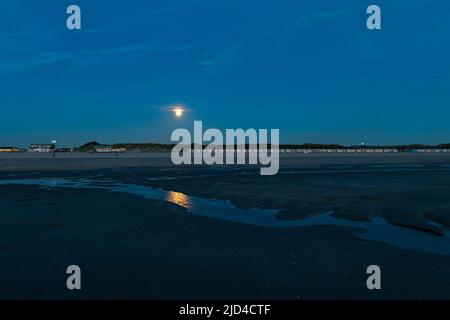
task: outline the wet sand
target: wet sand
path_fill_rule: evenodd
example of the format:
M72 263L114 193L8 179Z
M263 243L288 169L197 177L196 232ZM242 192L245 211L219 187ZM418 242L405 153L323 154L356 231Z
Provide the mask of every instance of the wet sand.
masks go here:
M281 299L449 299L450 256L400 248L388 244L357 237L356 228L343 226L318 226L278 228L245 224L192 214L182 203L176 204L125 193L96 189L84 189L0 184L0 266L0 298L9 299L25 298L122 299L132 298L147 299ZM114 181L185 193L192 196L229 201L238 208L281 209L277 219L285 221L304 219L333 208L336 218L365 222L381 217L390 223L420 232L433 232L436 225L446 233L450 226L450 174L447 155L283 155L280 175L262 178L257 168L242 166L237 167L171 166L168 154L125 154L120 156L75 154L61 155L21 155L0 155L0 179L70 178L75 180L84 178L97 179L106 183ZM65 268L72 264L79 264L83 273L83 291L70 293L65 287ZM382 291L369 291L366 287L366 266L377 263L382 269Z
M321 227L279 229L266 227L257 227L187 214L180 206L130 195L99 190L71 189L57 188L50 191L31 186L0 186L0 197L3 209L0 237L0 258L2 269L0 276L0 298L7 299L19 298L114 299L134 298L143 299L240 299L244 298L261 299L363 299L450 298L447 281L450 271L450 257L397 249L387 245L355 238L351 228ZM82 269L83 279L81 292L68 291L65 287L65 267L77 263ZM380 264L383 271L382 291L368 291L365 286L367 265Z

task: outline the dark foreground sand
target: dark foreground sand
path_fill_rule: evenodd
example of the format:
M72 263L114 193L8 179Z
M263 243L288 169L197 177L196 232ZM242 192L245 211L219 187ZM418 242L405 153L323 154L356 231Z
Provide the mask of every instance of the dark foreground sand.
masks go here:
M81 299L88 298L211 299L218 298L235 299L246 298L328 299L449 298L450 257L397 249L383 244L357 239L351 229L330 227L280 229L250 226L186 214L184 209L175 205L129 195L99 190L67 189L42 190L32 186L0 186L0 202L3 209L0 230L0 298L68 298ZM65 289L66 266L76 264L82 268L83 290L75 292ZM366 266L376 263L382 266L382 291L370 291L366 289Z

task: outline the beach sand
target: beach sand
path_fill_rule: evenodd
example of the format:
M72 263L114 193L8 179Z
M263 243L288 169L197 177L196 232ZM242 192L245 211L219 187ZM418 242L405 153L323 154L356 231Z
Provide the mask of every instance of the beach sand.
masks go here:
M170 167L174 166L171 161L170 153L140 153L130 152L117 155L113 154L77 153L59 153L53 158L52 154L38 153L22 153L0 154L0 171L54 170L83 169L117 168L148 167ZM352 165L375 164L381 165L386 164L423 164L450 163L450 154L435 154L401 153L391 154L387 153L385 154L280 154L280 168L287 168L291 167L302 168L336 165Z
M282 299L449 299L450 256L400 248L383 242L365 240L357 236L355 228L339 226L323 226L278 228L244 224L192 214L184 206L125 193L104 190L0 184L0 228L0 299L47 299L51 298L86 299L96 298L105 299ZM168 154L123 154L116 158L109 155L70 154L61 156L17 154L0 156L0 180L48 178L94 179L146 186L179 192L208 199L224 199L241 208L281 208L278 218L285 221L308 218L331 208L340 219L367 221L379 216L396 225L406 224L407 229L441 239L423 224L429 220L447 232L449 225L450 172L447 168L449 156L404 154L386 155L287 155L282 157L280 175L262 178L257 168L244 166L228 167L185 166L177 167L170 165ZM78 264L82 269L82 291L68 291L65 286L67 265ZM382 291L369 291L366 287L366 267L373 264L381 265L382 273Z
M450 298L447 280L450 273L450 257L397 249L388 245L356 239L351 229L331 227L294 228L282 229L251 226L186 214L185 209L175 205L129 195L98 190L64 189L44 190L29 186L1 186L0 199L3 208L0 238L0 258L2 269L0 276L0 298L7 299L17 298L118 299L138 298L143 299L330 299ZM83 277L82 291L70 291L65 288L66 267L73 264L80 265ZM382 291L369 291L366 287L366 267L372 264L382 265Z

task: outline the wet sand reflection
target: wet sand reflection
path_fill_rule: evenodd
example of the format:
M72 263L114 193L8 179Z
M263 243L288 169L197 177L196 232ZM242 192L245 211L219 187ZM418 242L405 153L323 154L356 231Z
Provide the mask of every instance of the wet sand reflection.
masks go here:
M169 191L167 195L165 200L172 203L176 204L188 209L193 209L194 205L190 197L187 195L179 192Z

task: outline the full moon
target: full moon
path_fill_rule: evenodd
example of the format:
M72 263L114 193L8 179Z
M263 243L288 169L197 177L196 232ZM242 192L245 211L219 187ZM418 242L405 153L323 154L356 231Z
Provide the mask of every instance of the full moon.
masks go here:
M178 107L174 109L173 110L173 111L176 117L181 117L183 115L184 111L182 108Z

